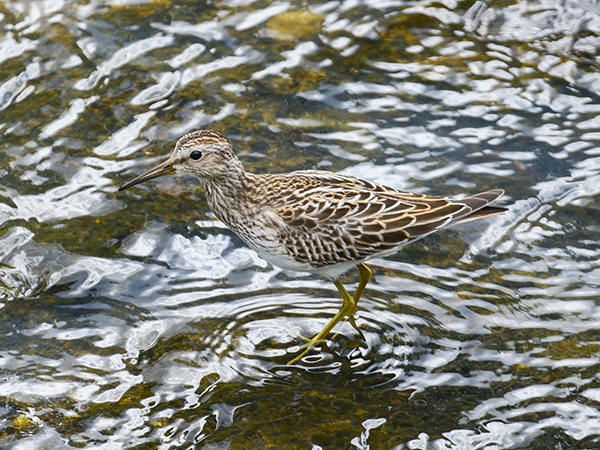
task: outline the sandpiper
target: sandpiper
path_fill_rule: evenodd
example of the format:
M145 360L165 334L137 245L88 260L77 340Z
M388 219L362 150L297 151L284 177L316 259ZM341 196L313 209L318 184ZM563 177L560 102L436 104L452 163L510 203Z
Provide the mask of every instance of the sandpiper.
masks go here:
M324 328L313 339L308 339L301 353L289 362L295 363L305 356L314 346L324 342L332 329L347 316L352 323L357 304L372 274L365 261L394 253L401 247L449 225L468 220L483 218L503 212L505 208L487 205L503 195L503 190L495 189L464 198L454 200L443 197L401 191L363 179L337 173L310 170L279 174L255 174L245 171L226 137L214 131L200 130L188 134L179 139L171 155L167 160L120 187L121 191L148 180L173 173L193 175L198 179L205 192L209 206L214 214L265 260L276 266L290 270L317 273L333 281L343 299L341 308ZM354 295L350 295L338 277L354 266L359 266L360 280Z

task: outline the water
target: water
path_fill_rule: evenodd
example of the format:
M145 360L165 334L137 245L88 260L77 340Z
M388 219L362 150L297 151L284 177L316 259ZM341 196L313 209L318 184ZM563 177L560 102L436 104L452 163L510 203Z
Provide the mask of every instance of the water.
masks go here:
M210 2L8 1L0 4L0 283L0 447L11 449L513 449L588 449L600 446L600 298L598 293L600 210L600 95L600 8L595 1L400 1L260 2L249 0ZM494 188L505 188L508 213L433 235L389 258L373 261L374 277L358 306L357 321L361 334L346 322L337 327L338 336L294 366L286 366L306 337L318 333L342 303L332 283L313 275L282 271L264 262L212 216L194 179L165 177L118 194L115 188L167 157L177 137L201 127L226 133L247 169L259 173L309 169L340 171L411 191L459 196ZM358 284L357 270L344 276L349 290Z

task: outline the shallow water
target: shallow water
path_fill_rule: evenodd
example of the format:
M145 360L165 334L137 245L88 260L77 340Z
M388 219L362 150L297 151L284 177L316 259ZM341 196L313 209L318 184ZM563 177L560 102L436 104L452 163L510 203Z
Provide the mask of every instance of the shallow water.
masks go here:
M600 243L600 140L599 7L596 1L403 1L257 2L250 0L208 2L76 1L0 2L0 365L0 447L12 449L510 449L588 449L600 446ZM213 217L195 180L170 176L118 193L117 187L168 156L177 137L201 127L226 133L247 169L259 173L308 169L335 170L411 191L460 196L494 188L505 188L508 213L438 233L372 265L375 274L359 305L356 319L360 333L347 322L335 328L339 335L295 365L286 366L306 337L317 333L342 304L333 283L313 275L283 271L267 264ZM358 284L357 270L344 276L349 290Z

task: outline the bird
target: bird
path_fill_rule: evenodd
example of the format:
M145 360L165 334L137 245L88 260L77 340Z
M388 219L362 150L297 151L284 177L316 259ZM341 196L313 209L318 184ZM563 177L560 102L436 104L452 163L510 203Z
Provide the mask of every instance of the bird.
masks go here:
M342 298L341 308L320 332L300 347L301 353L288 363L293 364L299 361L316 347L326 342L329 334L339 322L346 318L356 328L354 317L358 302L373 274L366 262L373 258L391 255L404 246L452 224L496 215L508 209L489 205L504 194L503 189L494 189L459 199L403 191L364 179L335 172L310 170L273 174L257 174L246 171L234 152L230 141L222 134L212 130L197 130L181 137L167 160L119 187L119 192L151 179L171 174L187 174L196 177L203 189L209 206L214 215L262 258L273 265L288 270L320 274L334 283ZM358 267L360 279L353 296L345 289L340 277L352 267Z

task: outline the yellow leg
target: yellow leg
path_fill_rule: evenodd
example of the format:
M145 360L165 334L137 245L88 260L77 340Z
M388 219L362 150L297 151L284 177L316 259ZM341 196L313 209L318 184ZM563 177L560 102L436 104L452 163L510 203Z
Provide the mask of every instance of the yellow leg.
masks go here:
M348 314L348 321L361 335L364 340L364 336L360 330L357 326L355 322L354 314L356 314L357 304L363 293L366 286L370 280L372 276L372 271L365 263L361 263L357 266L360 273L360 280L356 290L353 296L354 303L354 307Z
M343 302L341 308L321 332L311 339L308 338L305 350L299 355L290 361L288 364L294 364L307 354L314 346L324 342L326 337L329 333L345 316L349 316L351 324L357 329L353 316L357 308L357 303L362 295L367 284L371 278L372 272L363 262L358 265L361 277L354 296L350 295L339 279L333 282L342 296Z
M372 271L365 263L361 263L357 266L360 272L360 280L356 290L353 297L355 304L355 309L349 314L354 314L356 310L356 306L363 293L366 286L370 280L372 276Z

